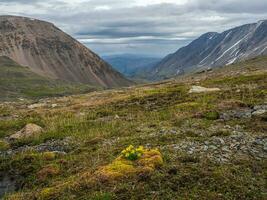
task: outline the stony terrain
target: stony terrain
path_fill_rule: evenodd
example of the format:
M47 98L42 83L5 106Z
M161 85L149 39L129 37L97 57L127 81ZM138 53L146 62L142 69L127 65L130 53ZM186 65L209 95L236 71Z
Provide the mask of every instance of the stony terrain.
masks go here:
M42 99L38 101L27 100L16 102L5 102L0 105L0 172L0 195L7 192L3 199L146 199L266 199L267 141L267 57L260 57L247 62L243 62L220 69L187 76L180 79L121 89L94 92L82 95ZM130 145L137 146L141 145L148 149L157 149L162 155L164 164L149 170L133 171L128 165L118 164L120 152ZM108 174L110 168L123 172L119 178L113 173ZM105 178L97 176L100 172L105 173Z
M126 79L98 56L73 38L62 31L51 23L34 19L24 17L8 16L0 16L0 56L6 56L23 66L28 66L31 71L45 77L50 78L63 80L78 83L88 84L92 86L105 87L109 88L121 86L128 86L132 84L132 82Z

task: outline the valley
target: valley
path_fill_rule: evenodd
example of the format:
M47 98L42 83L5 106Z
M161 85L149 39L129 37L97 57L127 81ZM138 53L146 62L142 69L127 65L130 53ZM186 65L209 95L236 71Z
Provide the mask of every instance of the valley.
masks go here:
M133 0L127 1L118 0L106 1L81 0L31 1L11 0L13 1L0 1L0 46L0 200L192 200L267 200L266 176L267 172L267 22L267 12L264 0L252 1L240 0L232 1L168 0L146 1Z

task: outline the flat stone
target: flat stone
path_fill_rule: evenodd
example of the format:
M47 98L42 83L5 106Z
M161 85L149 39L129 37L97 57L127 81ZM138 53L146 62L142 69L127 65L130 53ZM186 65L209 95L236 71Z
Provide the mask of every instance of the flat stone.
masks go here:
M32 109L44 107L48 104L45 103L38 103L30 105L27 107L30 109Z
M212 92L216 92L222 90L218 88L207 88L199 86L192 86L192 87L189 92L190 93L197 93Z
M259 109L261 110L257 110L252 113L253 116L256 116L264 114L267 112L267 110Z

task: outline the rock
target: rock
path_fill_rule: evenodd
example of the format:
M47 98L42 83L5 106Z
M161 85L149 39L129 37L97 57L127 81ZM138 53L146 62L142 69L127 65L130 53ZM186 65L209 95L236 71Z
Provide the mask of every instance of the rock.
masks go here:
M54 108L58 107L58 105L56 104L52 104L51 107Z
M14 192L16 190L16 186L15 179L11 177L6 174L0 174L0 199L2 199L5 194L9 192Z
M267 143L265 143L263 147L263 149L266 153L267 151Z
M46 103L37 103L35 104L29 105L28 107L29 109L33 109L43 107L47 106L46 105Z
M255 105L253 109L256 110L267 110L267 105L256 105L256 107Z
M222 138L216 137L213 139L213 141L215 144L224 145L225 143L225 142Z
M258 116L266 113L267 111L267 110L259 109L261 110L257 110L252 113L253 116Z
M218 88L207 88L199 86L192 86L192 87L189 92L190 93L196 93L211 92L216 92L221 90Z
M234 118L242 119L244 118L248 119L251 118L253 110L249 108L245 108L243 109L231 110L221 114L220 117L222 119L226 121Z
M33 137L38 137L43 131L42 127L39 126L35 124L29 123L31 124L28 124L21 130L14 134L9 137L9 139L14 140L23 139Z

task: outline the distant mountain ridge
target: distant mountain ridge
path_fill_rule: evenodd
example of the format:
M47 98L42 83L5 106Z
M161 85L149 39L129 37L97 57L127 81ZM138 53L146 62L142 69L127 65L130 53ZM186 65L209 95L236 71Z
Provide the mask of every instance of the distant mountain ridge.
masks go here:
M72 82L88 84L93 86L110 88L108 87L130 86L132 82L123 77L120 73L115 70L98 56L76 40L62 31L51 23L30 18L13 16L0 16L0 56L6 56L23 66L28 66L33 72L46 77L68 81Z
M120 55L119 55L102 56L102 58L110 64L118 71L127 77L132 78L136 77L137 74L150 69L158 63L161 59L161 58L153 56L142 55L130 54L122 54Z
M181 48L176 52L167 56L157 65L153 69L148 76L152 79L157 80L168 78L189 72L201 68L207 68L227 65L261 55L267 55L267 20L262 20L257 23L243 25L220 33L212 32L206 33L201 36L186 46Z

